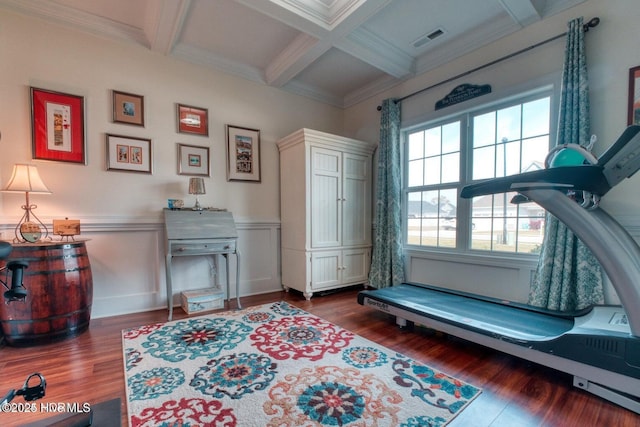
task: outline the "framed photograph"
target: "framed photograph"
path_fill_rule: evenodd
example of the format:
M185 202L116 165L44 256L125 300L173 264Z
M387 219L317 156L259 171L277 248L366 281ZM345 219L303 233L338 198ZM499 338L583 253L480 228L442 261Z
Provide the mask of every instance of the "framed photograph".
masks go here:
M208 136L208 111L207 109L179 104L177 104L177 125L179 133L186 133L204 136Z
M209 147L195 146L178 143L178 174L183 175L200 176L209 177L210 175Z
M629 69L629 83L628 106L628 125L640 125L640 66Z
M135 125L144 127L144 97L140 95L116 91L113 91L113 122Z
M246 181L261 182L260 167L260 130L228 125L226 126L227 140L227 181Z
M145 173L152 174L152 159L151 140L147 139L123 136L119 135L107 134L106 137L107 163L107 170L116 171L124 171Z
M32 155L33 159L51 160L86 164L85 128L84 109L84 97L57 92L31 87L32 124Z

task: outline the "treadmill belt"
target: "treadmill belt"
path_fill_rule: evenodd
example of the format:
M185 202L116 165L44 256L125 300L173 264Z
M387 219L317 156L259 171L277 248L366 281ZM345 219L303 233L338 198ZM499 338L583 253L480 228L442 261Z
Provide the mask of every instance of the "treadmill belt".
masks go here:
M496 303L463 295L407 284L374 290L361 291L357 299L360 304L365 305L365 297L421 315L493 336L508 338L519 341L544 341L557 338L573 328L574 324L573 319L560 317L535 311L531 311L514 306Z

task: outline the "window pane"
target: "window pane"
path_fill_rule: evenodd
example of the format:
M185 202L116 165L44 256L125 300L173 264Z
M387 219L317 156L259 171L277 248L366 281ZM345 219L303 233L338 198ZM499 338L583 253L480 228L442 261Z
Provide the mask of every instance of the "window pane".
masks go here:
M473 180L492 178L495 176L495 146L491 146L473 150Z
M407 211L407 244L412 245L421 245L421 228L422 206L421 207L422 193L420 192L408 192Z
M505 147L506 155L506 175L513 175L521 173L520 160L520 150L521 144L519 140L513 142L507 143Z
M438 246L438 190L434 191L426 191L422 193L423 218L421 234L421 244L428 246Z
M526 138L540 135L549 134L550 103L550 98L545 98L523 104L523 124L522 137Z
M497 136L499 140L503 140L512 141L520 138L521 132L521 109L520 104L512 107L503 109L497 112Z
M544 161L549 150L549 135L524 140L522 144L522 172L525 172L544 168Z
M421 186L423 183L423 159L415 160L409 162L408 167L408 187Z
M436 128L429 129L425 131L425 156L435 156L441 153L441 127L434 127Z
M495 172L494 177L501 177L505 176L505 172L507 161L508 161L506 156L505 143L500 143L502 144L497 145L495 150L496 152L496 157Z
M456 153L445 155L442 156L442 183L451 183L458 182L460 174L459 168L460 162L460 155L457 151Z
M439 203L439 222L440 226L439 230L438 247L444 247L453 248L456 246L457 224L457 211L456 207L457 199L457 189L445 189L440 192L438 203Z
M460 151L460 121L452 123L442 126L442 153L449 153L456 152Z
M408 148L408 160L412 160L424 157L424 134L422 131L420 132L413 133L409 135Z
M440 203L439 209L441 217L456 217L457 213L457 207L456 209L458 195L456 189L445 189L440 192L439 204Z
M495 112L485 114L473 117L473 147L480 147L488 145L495 144Z
M426 185L432 185L441 183L440 174L440 157L433 157L425 159L424 181Z
M439 190L433 191L427 191L423 192L423 217L433 218L437 220L439 213ZM436 225L435 221L433 225Z
M489 251L492 250L491 232L492 228L492 222L491 218L472 218L472 223L475 227L472 227L472 235L471 248L477 250L485 250Z

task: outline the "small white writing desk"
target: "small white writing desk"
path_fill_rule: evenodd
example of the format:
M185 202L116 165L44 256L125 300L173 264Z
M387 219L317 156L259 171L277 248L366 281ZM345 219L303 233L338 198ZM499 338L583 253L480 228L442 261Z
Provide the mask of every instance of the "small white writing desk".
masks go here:
M239 293L240 254L237 248L237 240L238 236L232 214L226 211L204 210L200 211L186 210L174 210L164 209L165 228L167 241L166 248L166 281L169 315L168 319L172 321L173 307L172 266L172 258L176 256L223 255L226 261L226 300L230 301L230 287L229 254L236 254L236 291L237 309L241 308ZM216 279L220 276L216 270Z

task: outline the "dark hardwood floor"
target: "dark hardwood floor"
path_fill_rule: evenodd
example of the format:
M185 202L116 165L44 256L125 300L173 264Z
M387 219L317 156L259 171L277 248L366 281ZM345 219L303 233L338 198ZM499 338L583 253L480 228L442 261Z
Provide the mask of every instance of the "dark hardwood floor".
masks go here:
M409 330L399 330L391 316L357 304L356 297L358 288L315 297L308 302L297 292L286 293L281 292L242 298L244 307L280 300L284 300L373 341L406 355L483 389L482 394L452 422L450 426L577 426L640 426L640 416L572 386L570 376L475 344L419 327ZM46 397L36 403L86 403L93 404L120 397L122 404L122 426L128 425L126 407L121 338L121 330L146 324L167 321L167 310L154 311L92 320L89 330L79 336L56 343L25 348L3 347L0 351L0 391L2 395L11 388L19 388L31 372L41 372L47 379ZM38 411L32 414L0 413L0 426L15 426L54 415ZM187 317L179 308L175 313L175 319ZM14 402L24 402L20 396Z

